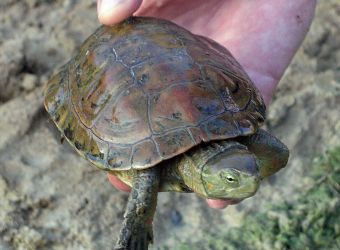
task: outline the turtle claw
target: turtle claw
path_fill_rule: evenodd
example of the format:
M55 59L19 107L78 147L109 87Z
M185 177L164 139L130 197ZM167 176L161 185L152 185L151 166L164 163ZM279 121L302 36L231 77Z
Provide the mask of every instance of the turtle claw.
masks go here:
M148 245L153 242L153 238L152 227L150 226L145 227L140 227L139 230L135 230L135 233L127 232L121 232L120 236L114 250L146 250L148 249Z
M153 242L152 241L152 240L148 234L149 233L143 233L143 234L136 237L132 237L131 241L131 245L129 249L134 250L147 250L148 248L149 243Z

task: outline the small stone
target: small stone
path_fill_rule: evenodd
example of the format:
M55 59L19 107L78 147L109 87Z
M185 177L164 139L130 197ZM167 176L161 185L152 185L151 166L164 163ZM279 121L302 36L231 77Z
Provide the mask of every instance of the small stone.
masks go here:
M22 81L21 86L24 90L29 91L35 88L37 81L37 76L33 74L25 73L27 74L24 74Z
M26 1L30 9L31 8L35 8L38 4L38 0L28 0Z
M7 190L7 184L4 178L0 175L0 197L4 197Z
M171 221L173 225L177 226L181 224L182 220L182 216L180 212L176 210L172 210L174 211L171 211Z
M11 232L11 242L13 242L13 246L17 249L19 250L24 249L39 249L46 244L45 240L41 234L36 230L30 227L26 226L23 226L18 229L13 229Z

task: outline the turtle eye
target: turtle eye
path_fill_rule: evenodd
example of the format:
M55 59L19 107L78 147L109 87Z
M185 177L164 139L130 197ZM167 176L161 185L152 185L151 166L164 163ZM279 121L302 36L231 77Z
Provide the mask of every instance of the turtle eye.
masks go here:
M236 179L235 178L231 176L227 176L226 179L227 181L232 183L236 181Z
M236 176L233 174L224 172L223 170L220 174L220 177L227 182L233 184L238 182L237 176Z

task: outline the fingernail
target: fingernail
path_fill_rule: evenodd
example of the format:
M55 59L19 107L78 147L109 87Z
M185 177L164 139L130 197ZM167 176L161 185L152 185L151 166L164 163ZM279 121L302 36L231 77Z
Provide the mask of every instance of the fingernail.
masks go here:
M110 11L115 8L119 5L124 3L124 0L100 0L98 6L99 4L98 9L100 14L102 14L106 12Z

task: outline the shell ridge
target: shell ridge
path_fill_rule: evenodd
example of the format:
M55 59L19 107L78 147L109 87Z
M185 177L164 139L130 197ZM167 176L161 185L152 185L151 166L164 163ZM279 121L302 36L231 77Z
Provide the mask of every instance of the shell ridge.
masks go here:
M130 84L120 91L119 94L115 95L116 96L112 95L112 92L110 92L110 98L105 102L107 103L111 103L116 104L118 101L122 96L126 92L130 89L134 87L134 84ZM91 128L92 129L96 125L98 121L102 119L103 114L105 114L105 112L110 106L111 105L107 105L101 109L98 113L96 117L93 121ZM116 98L116 100L112 100L114 99L115 96ZM111 91L113 91L112 89Z
M153 135L150 137L151 139L154 143L158 154L161 159L163 159L163 157L160 151L159 145L155 140Z
M195 145L197 144L196 140L195 140L193 135L190 129L188 128L186 128L187 131L191 139Z
M84 129L91 131L92 136L96 137L97 139L105 144L106 144L107 149L106 150L108 153L109 147L108 142L107 142L103 140L95 134L94 134L92 130L85 125L80 118L80 117L75 108L72 98L72 93L70 90L69 76L68 78L67 76L67 84L65 84L67 88L70 95L69 96L68 102L71 109L69 112L72 112L78 119L77 128L79 125L84 127ZM106 154L105 159L105 168L107 168L107 160L108 154ZM71 144L75 145L75 141L74 143L73 140L70 140L67 138L71 143ZM79 151L87 158L83 151L76 149ZM90 161L96 165L94 161ZM68 70L71 68L67 67Z
M156 133L153 135L160 136L165 135L165 134L173 132L179 129L182 129L193 128L197 127L201 125L205 122L211 119L212 119L217 116L227 112L228 111L223 110L222 112L212 115L211 115L197 123L192 125L180 126L176 126L178 127L168 129L163 131L162 133Z
M151 98L148 94L147 97L147 120L150 131L151 134L153 135L155 133L153 129L151 123L152 125L151 118L151 109L150 111L151 107Z
M73 108L81 122L85 125L85 127L90 129L91 128L93 124L91 126L87 126L83 118L79 113L74 102L72 96L72 92L73 94L72 88L68 82L68 90L71 95L71 100ZM91 80L91 84L89 84L89 86L86 90L85 92L90 91L90 86L92 86L94 82L96 82L101 78L104 73L107 66L106 62L105 64L98 74L92 79ZM74 69L72 69L76 71L75 73L76 83L79 89L78 82L81 82L81 79L79 79L81 73L77 73L80 71L79 69L79 65L75 65ZM71 70L71 69L70 67L69 70ZM98 86L97 84L96 89Z
M202 79L206 82L203 83L208 83L208 84L211 89L218 97L220 101L220 102L223 106L225 111L227 111L227 109L224 102L222 97L221 97L219 93L215 88L213 84L209 81L208 82L207 77L202 68L207 65L202 66L201 64L197 63L195 64L199 66L197 67L199 67Z

